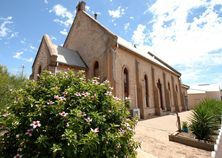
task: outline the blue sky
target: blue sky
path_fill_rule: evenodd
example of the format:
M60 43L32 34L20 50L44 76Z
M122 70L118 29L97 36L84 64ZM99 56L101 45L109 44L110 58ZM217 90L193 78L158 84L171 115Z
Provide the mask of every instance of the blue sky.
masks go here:
M123 0L90 0L86 1L87 7L87 12L92 15L96 12L98 15L98 20L113 32L139 47L150 51L171 65L182 73L182 81L186 84L190 85L204 83L217 83L222 85L222 0L188 0L184 1L172 0L139 0L135 1ZM62 45L65 39L67 33L71 25L75 15L75 8L78 2L77 0L68 0L64 1L54 0L2 0L0 3L0 64L6 65L11 73L18 74L22 72L22 65L24 65L24 72L28 77L31 73L31 67L39 46L42 36L47 33L55 44Z

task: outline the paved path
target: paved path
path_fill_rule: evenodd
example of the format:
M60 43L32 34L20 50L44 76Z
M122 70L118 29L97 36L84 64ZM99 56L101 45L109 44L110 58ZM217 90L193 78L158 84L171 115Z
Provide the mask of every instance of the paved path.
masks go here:
M177 130L176 121L176 114L171 114L173 115L169 115L142 121L139 121L136 127L136 133L135 138L139 141L141 142L141 147L138 151L138 158L210 158L210 156L211 152L206 151L195 148L177 143L171 142L169 141L168 136L170 134L176 131ZM187 121L190 114L190 112L183 112L179 114L182 123L182 121Z

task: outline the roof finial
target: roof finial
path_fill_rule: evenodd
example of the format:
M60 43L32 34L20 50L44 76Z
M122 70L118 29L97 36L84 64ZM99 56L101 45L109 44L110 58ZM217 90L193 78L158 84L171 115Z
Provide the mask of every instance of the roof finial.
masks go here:
M86 4L84 1L80 1L76 7L77 12L84 10L85 12L85 8Z

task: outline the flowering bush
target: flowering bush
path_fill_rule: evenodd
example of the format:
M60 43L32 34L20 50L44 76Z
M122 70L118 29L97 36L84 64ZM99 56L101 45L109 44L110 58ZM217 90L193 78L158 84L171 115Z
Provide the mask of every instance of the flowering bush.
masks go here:
M53 75L48 72L44 72L41 76L39 81L31 81L26 84L24 88L14 92L15 98L14 104L7 109L1 116L1 121L5 127L0 146L2 146L0 153L0 157L56 157L77 158L100 157L136 157L136 149L139 144L133 140L134 130L136 119L129 119L129 113L122 101L112 95L112 90L108 82L99 83L97 79L86 81L82 72L74 73L70 71L66 73L60 73Z

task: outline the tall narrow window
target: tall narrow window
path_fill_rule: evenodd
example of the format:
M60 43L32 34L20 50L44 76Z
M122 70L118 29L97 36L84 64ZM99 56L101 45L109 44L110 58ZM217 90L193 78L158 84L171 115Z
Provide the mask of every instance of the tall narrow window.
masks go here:
M37 80L38 80L42 71L41 64L38 69L37 76Z
M129 80L128 71L125 67L124 70L124 98L127 97L129 97Z
M163 102L162 91L162 85L160 81L160 79L158 79L157 86L159 91L160 105L162 110L164 110Z
M149 100L148 87L148 80L146 75L144 76L145 88L145 96L146 106L149 107Z
M170 92L170 83L168 81L168 89Z
M178 88L176 84L176 92L178 92Z
M94 77L99 77L99 64L97 60L94 65Z

